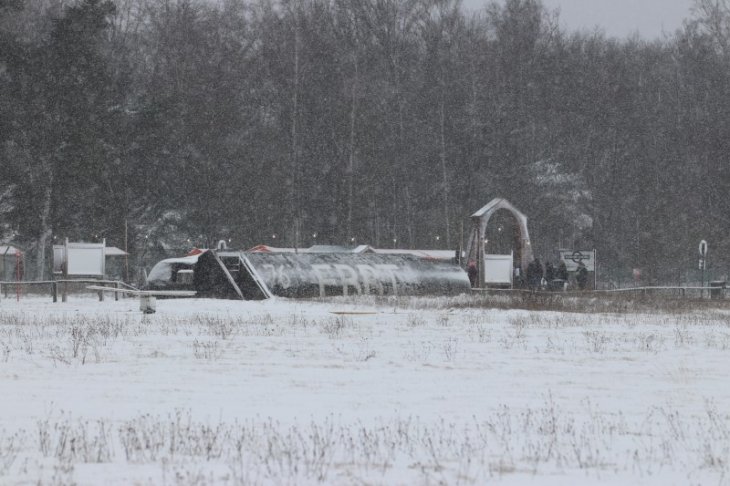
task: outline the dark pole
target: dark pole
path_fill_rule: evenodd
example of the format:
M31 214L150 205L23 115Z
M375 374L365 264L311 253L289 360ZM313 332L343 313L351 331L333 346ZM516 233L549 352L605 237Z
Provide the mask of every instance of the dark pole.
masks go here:
M125 282L129 283L129 276L128 253L128 221L125 217L124 235L125 267Z

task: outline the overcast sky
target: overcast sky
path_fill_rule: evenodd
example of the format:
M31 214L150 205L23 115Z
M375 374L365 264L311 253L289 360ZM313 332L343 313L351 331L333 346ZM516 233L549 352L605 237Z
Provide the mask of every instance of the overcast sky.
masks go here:
M682 26L682 21L690 16L690 9L693 4L693 0L543 0L543 4L550 10L560 8L561 24L569 30L591 30L598 25L608 36L624 38L637 31L642 38L649 39L660 37L663 32L672 33ZM463 5L468 9L479 9L487 4L490 0L463 0Z

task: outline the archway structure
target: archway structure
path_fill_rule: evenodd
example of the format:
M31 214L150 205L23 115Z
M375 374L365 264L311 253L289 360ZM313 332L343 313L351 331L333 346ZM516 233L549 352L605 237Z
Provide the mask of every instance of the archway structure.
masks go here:
M467 246L466 262L473 261L477 263L479 288L485 285L485 240L488 224L491 218L497 211L505 210L512 214L517 224L517 233L515 237L517 246L516 253L522 275L526 272L527 266L533 259L533 254L527 226L527 217L504 198L495 198L471 216L472 227Z

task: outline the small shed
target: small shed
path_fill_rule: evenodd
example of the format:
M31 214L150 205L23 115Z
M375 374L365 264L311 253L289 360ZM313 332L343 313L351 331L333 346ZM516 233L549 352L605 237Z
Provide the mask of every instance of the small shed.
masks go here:
M9 245L0 245L0 281L14 281L18 279L18 270L21 281L23 277L23 259L22 252L19 248Z
M126 281L126 277L128 272L128 260L127 262L128 253L118 247L110 246L105 247L105 256L106 262L105 269L107 278Z

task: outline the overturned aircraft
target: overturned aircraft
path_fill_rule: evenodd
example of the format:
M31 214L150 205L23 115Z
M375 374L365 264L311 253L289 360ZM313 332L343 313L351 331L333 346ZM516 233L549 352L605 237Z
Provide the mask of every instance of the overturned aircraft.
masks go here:
M456 263L412 254L314 252L253 252L222 250L206 250L199 254L164 260L155 265L149 274L147 288L151 290L195 290L198 296L205 297L258 300L276 296L292 298L310 298L347 295L449 295L469 292L470 286L468 276Z

